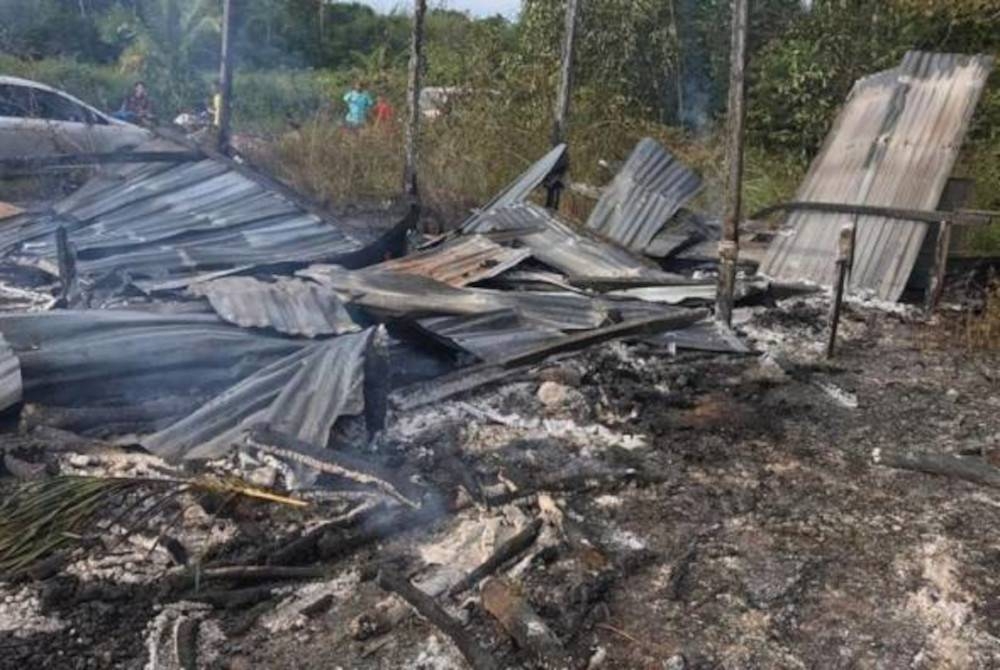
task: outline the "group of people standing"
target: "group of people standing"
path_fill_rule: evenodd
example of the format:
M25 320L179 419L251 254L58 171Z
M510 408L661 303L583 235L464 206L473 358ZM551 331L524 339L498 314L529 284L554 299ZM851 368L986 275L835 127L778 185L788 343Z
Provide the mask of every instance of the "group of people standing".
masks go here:
M344 120L345 127L351 130L358 130L368 125L371 117L376 127L386 127L392 122L394 115L394 110L390 103L381 95L374 98L368 90L365 81L358 80L343 97L347 110Z

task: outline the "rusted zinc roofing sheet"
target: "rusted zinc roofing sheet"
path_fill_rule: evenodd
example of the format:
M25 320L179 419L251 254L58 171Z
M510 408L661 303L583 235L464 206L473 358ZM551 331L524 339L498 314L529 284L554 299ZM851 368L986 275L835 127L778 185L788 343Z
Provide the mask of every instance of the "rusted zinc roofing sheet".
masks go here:
M336 291L345 303L358 305L384 316L416 318L437 315L478 315L507 309L516 311L526 321L561 330L584 330L599 327L607 320L607 311L601 303L586 296L572 293L503 291L474 288L458 288L424 277L387 272L350 271L333 265L317 265L299 272L299 275L323 284Z
M188 417L142 440L143 447L167 459L218 457L235 445L243 433L259 425L265 425L272 430L291 436L314 447L326 447L333 424L342 416L355 416L364 412L364 359L378 329L372 327L364 332L346 335L310 345L257 371L209 401Z
M514 248L500 245L480 235L470 235L451 240L433 248L366 268L365 271L379 272L384 270L427 277L456 287L460 287L493 277L517 265L532 255L531 250L524 248Z
M588 234L584 231L563 221L545 208L530 202L525 202L483 213L466 225L465 233L484 233L500 231L526 231L517 237L518 241L530 250L533 256L547 265L571 276L588 277L666 277L670 276L640 260L624 249Z
M968 128L969 123L993 65L992 57L916 52L908 52L899 67L857 82L798 192L796 200L928 210L936 209ZM857 221L854 265L850 278L851 290L872 293L884 299L897 300L903 292L929 225L878 217L806 212L792 213L788 219L788 233L777 237L768 249L761 271L774 278L790 281L810 281L822 285L832 285L839 232L843 225Z
M20 402L22 398L22 382L20 362L9 345L0 334L0 411L6 410Z
M205 296L217 314L230 323L249 328L270 328L285 334L309 337L356 332L361 328L353 321L335 292L315 283L289 278L280 278L272 283L249 277L225 277L190 287L191 294Z
M657 142L649 137L639 142L626 162L602 195L587 221L587 227L637 253L643 252L657 233L677 212L682 206L697 194L701 187L701 178L685 166Z
M56 255L54 232L64 226L79 257L77 268L82 275L97 275L121 269L137 277L165 277L238 266L280 262L335 259L360 251L370 239L365 239L360 226L347 217L333 225L283 196L221 163L209 160L192 163L143 165L96 177L43 214L25 213L0 221L0 253L53 261Z

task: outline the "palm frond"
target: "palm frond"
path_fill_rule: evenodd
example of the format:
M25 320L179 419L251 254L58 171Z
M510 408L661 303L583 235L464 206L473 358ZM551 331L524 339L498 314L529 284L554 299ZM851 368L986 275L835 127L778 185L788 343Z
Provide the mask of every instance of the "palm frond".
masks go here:
M208 476L165 479L112 477L59 476L22 484L0 504L0 573L9 576L20 574L37 562L56 552L72 547L87 537L99 512L119 504L132 494L140 494L134 502L126 503L116 522L126 523L133 512L159 507L167 500L187 492L247 498L288 506L303 507L309 503L254 486L239 478Z

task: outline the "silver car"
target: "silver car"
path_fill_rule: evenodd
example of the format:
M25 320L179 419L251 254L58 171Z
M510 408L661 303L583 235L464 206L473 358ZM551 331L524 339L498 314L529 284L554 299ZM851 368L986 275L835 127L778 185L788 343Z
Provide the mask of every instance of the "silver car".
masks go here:
M132 148L153 138L152 133L146 129L112 118L66 93L36 82L12 77L0 76L0 159L68 153L105 153Z

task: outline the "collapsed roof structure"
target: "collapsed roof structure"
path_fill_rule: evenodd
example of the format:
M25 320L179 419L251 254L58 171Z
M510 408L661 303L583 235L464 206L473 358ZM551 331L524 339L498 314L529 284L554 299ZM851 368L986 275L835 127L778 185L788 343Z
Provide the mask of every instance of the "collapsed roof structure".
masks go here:
M8 407L23 399L22 425L44 425L138 443L169 460L215 457L240 444L245 435L261 425L310 449L337 446L337 431L361 429L371 436L382 426L389 391L470 364L503 368L611 338L693 326L705 313L693 308L714 298L714 281L694 281L665 271L641 252L697 192L701 180L653 140L642 141L583 229L529 200L533 191L562 168L566 146L555 147L453 234L432 241L409 255L399 255L400 234L413 220L403 211L378 210L327 215L242 165L220 157L130 165L102 172L74 193L44 209L19 213L0 222L0 250L9 275L25 289L43 292L58 284L61 308L0 315L0 330L9 346L3 349L3 401ZM742 345L705 322L673 341L677 346L742 351ZM649 300L631 294L634 284L661 292ZM159 140L154 149L171 150Z

